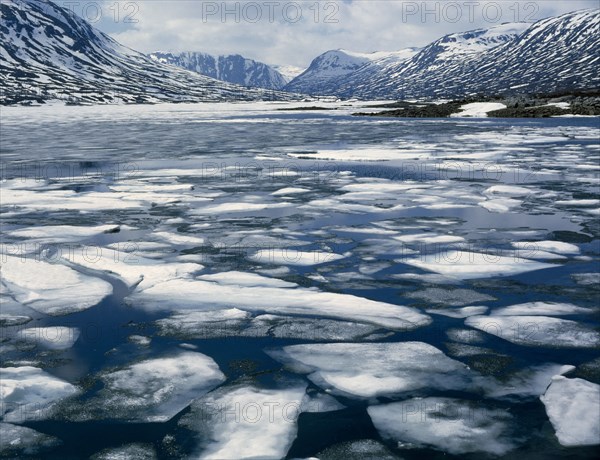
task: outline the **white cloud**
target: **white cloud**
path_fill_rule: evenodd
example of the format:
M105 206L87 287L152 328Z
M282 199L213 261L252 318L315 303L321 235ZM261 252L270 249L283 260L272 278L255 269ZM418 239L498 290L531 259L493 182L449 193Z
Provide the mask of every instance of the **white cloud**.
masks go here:
M78 14L96 19L95 8L89 4L103 4L102 17L93 24L129 47L144 52L160 50L169 51L202 51L214 54L228 54L237 53L269 63L307 66L314 57L327 50L341 48L357 51L396 50L412 46L422 46L448 33L469 30L517 20L535 20L579 9L598 7L598 0L565 1L553 0L519 2L516 9L514 1L365 1L289 1L285 0L197 1L172 0L168 1L121 1L107 0L92 2L73 0L71 6ZM125 22L126 18L137 22Z

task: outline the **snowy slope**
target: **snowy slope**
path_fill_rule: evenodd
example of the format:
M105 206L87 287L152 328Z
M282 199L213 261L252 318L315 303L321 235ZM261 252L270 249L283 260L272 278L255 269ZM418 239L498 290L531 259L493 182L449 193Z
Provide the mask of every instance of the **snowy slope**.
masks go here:
M303 68L291 65L270 65L270 67L274 69L282 75L285 79L287 84L290 82L299 75L304 72L305 69Z
M245 58L240 55L228 55L214 56L199 52L186 52L177 54L161 52L156 52L149 55L153 60L166 64L174 65L209 77L239 85L269 89L282 89L288 81L278 71L263 63Z
M344 77L371 65L382 65L401 62L412 56L416 52L412 49L392 52L358 53L340 49L328 51L314 59L306 70L290 82L285 88L289 91L312 94L329 94Z
M325 94L366 99L453 98L482 94L491 95L515 93L547 93L600 87L600 37L600 10L584 10L542 20L534 24L516 23L503 24L491 28L447 35L425 47L408 59L384 64L363 66L332 81L315 85L296 85L294 90L311 94Z
M278 98L290 98L287 94L255 89L251 90L216 80L174 67L157 63L145 55L121 45L103 33L95 29L77 15L48 1L36 0L2 0L0 31L0 82L2 89L1 104L59 99L76 103L87 103L248 100Z

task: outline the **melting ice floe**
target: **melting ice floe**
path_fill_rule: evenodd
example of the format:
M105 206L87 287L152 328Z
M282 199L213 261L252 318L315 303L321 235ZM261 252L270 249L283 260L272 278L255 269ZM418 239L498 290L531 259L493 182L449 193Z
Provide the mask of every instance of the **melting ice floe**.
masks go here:
M265 389L252 386L237 385L230 387L222 387L197 400L192 404L190 413L183 417L180 423L188 428L197 432L201 442L201 450L198 454L198 458L207 459L239 459L252 458L279 459L285 457L297 433L297 419L306 396L304 384L282 389Z
M72 347L79 337L80 333L79 329L75 328L52 326L54 327L37 327L24 329L18 332L17 336L18 338L27 342L36 344L44 348L52 350L64 350Z
M44 451L55 447L60 444L60 440L26 427L0 422L0 433L2 433L0 437L0 456L8 458L18 458L19 454L34 455Z
M593 313L594 309L580 307L567 303L545 302L527 302L529 303L518 304L492 310L492 316L508 316L547 315L556 316L567 315L586 314Z
M190 404L193 399L206 393L224 381L225 377L217 365L211 358L200 353L187 351L177 353L171 356L150 359L138 362L116 371L107 373L101 376L104 386L96 396L82 404L81 413L74 417L78 419L92 417L110 419L114 418L130 422L163 422L168 420Z
M370 407L367 410L376 428L383 437L402 443L408 443L420 446L429 446L456 455L478 452L485 452L497 455L502 455L516 447L510 432L512 417L507 410L489 408L474 402L448 398L415 398L400 402Z
M395 394L423 388L463 389L469 383L470 373L465 365L449 358L437 348L422 342L403 342L399 343L355 344L349 343L287 346L277 350L269 350L268 354L298 372L306 373L313 382L323 388L338 394L356 396L364 398Z
M42 313L53 315L61 315L84 310L99 303L105 297L112 293L112 285L102 280L84 275L70 268L60 264L52 264L41 260L4 255L0 267L2 282L17 301Z
M90 460L155 460L158 458L152 445L147 444L135 443L119 447L105 449L91 457Z
M510 276L537 270L556 267L556 265L544 263L516 257L508 257L490 254L451 250L446 252L421 256L420 258L406 259L400 262L440 274L465 280L501 276Z
M58 402L78 392L76 387L65 381L57 378L38 368L29 366L11 367L1 369L0 390L0 405L5 421L19 423L31 420L40 420L50 417L53 406Z
M600 444L600 385L595 384L579 378L570 379L562 376L555 376L545 394L540 398L545 406L549 418L554 428L559 441L563 446L595 445Z
M336 254L328 252L316 251L305 252L292 249L285 249L272 249L260 250L250 256L250 260L261 263L284 265L292 265L305 266L318 265L331 262L345 258L347 255Z
M377 330L377 326L352 322L332 320L317 318L303 318L292 316L271 315L267 314L257 316L253 318L249 313L236 309L215 311L182 311L156 322L161 335L172 336L189 339L205 339L236 336L241 337L271 337L310 340L325 340L338 341L366 339Z
M248 276L240 276L238 272L230 272L228 278L218 279L200 276L196 278L179 278L157 283L133 294L131 298L135 306L156 310L204 310L227 309L234 307L249 311L267 312L273 314L312 315L345 320L353 320L395 329L412 329L429 324L432 319L411 308L375 301L346 294L332 293L297 287L274 287L272 279L253 275L253 280L262 280L263 285L247 285Z
M600 333L586 326L574 321L543 316L530 316L474 316L466 319L465 324L519 345L567 348L594 348L600 346Z

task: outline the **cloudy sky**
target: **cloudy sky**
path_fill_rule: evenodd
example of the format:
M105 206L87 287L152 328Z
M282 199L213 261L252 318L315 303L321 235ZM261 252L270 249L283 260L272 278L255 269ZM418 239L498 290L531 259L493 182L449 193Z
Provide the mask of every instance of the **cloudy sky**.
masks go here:
M314 57L327 50L341 48L360 52L389 51L422 46L448 33L492 26L504 22L525 21L529 22L579 9L598 7L598 0L492 1L435 1L368 0L314 1L259 0L253 1L155 0L115 1L59 0L64 4L125 45L142 52L161 51L200 51L216 54L239 54L271 64L306 67Z

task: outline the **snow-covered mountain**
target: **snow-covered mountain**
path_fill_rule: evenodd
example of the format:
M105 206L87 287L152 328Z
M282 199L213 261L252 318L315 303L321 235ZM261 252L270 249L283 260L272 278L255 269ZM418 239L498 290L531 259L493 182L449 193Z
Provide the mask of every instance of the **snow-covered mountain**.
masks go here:
M452 98L479 95L490 95L516 93L547 93L600 87L600 36L598 32L600 24L600 10L584 10L542 20L534 24L514 23L445 36L425 47L409 59L385 65L362 67L329 84L310 87L297 87L298 91L315 94L326 94L367 99Z
M307 69L291 65L270 65L270 67L274 69L280 73L285 79L287 84L295 78Z
M95 29L88 23L74 13L47 0L2 0L0 30L0 84L2 89L0 104L59 99L76 103L96 103L129 102L250 100L280 98L290 98L290 94L242 87L213 79L175 67L158 63L147 56L121 45L105 34Z
M148 55L154 60L160 63L174 65L209 77L228 82L245 86L269 89L282 89L287 83L285 77L276 70L266 64L246 58L240 55L228 55L214 56L200 52L167 53L163 52L156 52Z
M387 63L397 63L409 58L417 51L410 49L394 52L359 53L340 49L327 51L314 59L306 70L295 78L284 88L289 91L311 94L331 94L336 87L338 82L348 75L352 74L365 66L374 65L383 65Z

